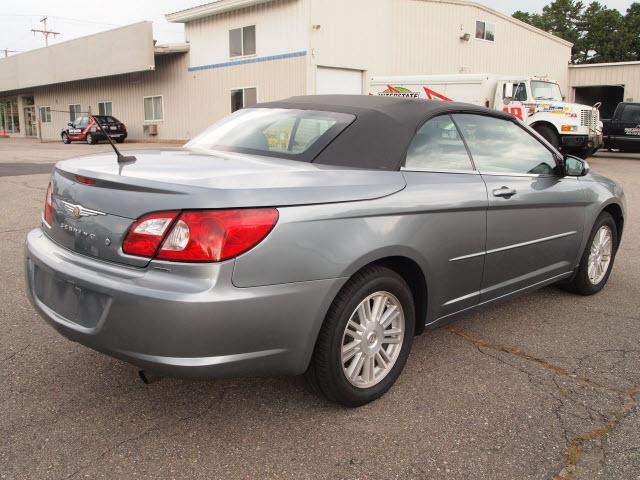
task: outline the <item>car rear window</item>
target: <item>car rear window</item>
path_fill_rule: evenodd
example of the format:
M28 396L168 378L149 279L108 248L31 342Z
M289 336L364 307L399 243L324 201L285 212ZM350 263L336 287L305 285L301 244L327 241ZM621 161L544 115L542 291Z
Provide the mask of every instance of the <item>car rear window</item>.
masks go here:
M100 124L107 123L120 123L115 117L109 116L93 116Z
M354 115L333 112L291 109L248 108L240 110L218 122L185 145L186 149L207 150L222 150L288 158L305 161L310 161L355 119Z

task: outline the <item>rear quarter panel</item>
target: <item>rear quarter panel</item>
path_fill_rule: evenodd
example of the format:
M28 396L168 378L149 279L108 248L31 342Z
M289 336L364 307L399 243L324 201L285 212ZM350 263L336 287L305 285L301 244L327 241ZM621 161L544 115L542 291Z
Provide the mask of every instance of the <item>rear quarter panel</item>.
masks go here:
M400 256L413 260L423 271L428 287L428 318L434 319L447 308L443 305L453 298L462 297L479 290L483 257L478 257L461 262L449 262L453 258L484 250L485 243L486 215L486 190L479 176L426 174L420 182L407 181L407 187L401 192L376 200L281 208L278 224L266 239L254 249L237 258L232 281L238 287L250 287L280 283L300 282L333 278L348 278L365 265L385 257Z
M623 218L626 218L626 201L623 189L619 184L612 180L596 173L591 173L583 177L579 177L579 181L583 182L588 185L587 192L587 202L585 218L585 234L583 237L581 247L579 251L581 256L587 243L594 224L600 213L610 205L614 204L620 207ZM620 244L621 238L620 231L618 241Z

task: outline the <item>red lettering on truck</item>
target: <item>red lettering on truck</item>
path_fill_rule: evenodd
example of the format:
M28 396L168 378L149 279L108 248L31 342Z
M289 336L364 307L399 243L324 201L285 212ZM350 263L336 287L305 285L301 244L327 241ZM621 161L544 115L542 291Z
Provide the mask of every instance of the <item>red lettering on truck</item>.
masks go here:
M504 112L509 113L510 113L519 119L519 120L524 121L523 111L521 107L506 107L506 105L503 109Z

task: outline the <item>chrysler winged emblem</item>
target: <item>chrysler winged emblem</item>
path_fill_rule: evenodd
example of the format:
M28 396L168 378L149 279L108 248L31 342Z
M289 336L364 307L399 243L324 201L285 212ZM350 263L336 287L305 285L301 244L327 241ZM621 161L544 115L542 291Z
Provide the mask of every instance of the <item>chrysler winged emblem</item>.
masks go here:
M95 210L89 209L78 204L74 204L60 200L66 212L72 215L76 218L95 216L102 215L106 215L106 213Z

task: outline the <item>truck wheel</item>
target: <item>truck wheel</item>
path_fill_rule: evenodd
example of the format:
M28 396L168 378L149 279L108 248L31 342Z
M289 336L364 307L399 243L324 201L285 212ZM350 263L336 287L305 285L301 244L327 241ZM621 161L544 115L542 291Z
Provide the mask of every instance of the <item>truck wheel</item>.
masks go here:
M560 150L561 145L559 136L554 129L546 125L541 125L539 126L535 126L534 130L538 133L550 143L555 149Z

